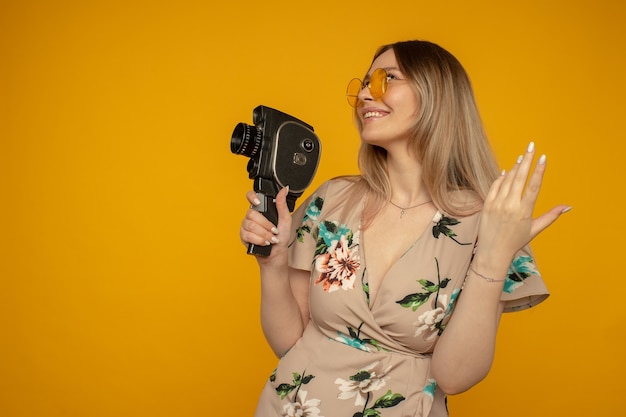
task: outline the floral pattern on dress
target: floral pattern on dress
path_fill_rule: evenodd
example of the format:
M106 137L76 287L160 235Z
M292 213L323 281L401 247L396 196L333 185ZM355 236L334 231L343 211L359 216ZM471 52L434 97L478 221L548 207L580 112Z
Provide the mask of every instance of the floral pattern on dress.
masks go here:
M427 384L424 388L423 390L424 394L430 398L431 400L435 398L434 397L436 389L436 385L437 385L435 380L431 378L430 378L428 379L427 380Z
M424 334L424 340L429 341L442 334L445 328L446 319L451 315L457 298L460 293L460 289L454 289L451 295L449 303L447 300L447 295L442 295L435 300L439 304L434 306L434 309L422 313L414 324L417 328L414 335L416 337Z
M433 227L432 232L434 237L438 239L441 234L448 237L458 244L461 245L469 245L473 243L471 242L461 243L456 239L457 235L449 226L455 226L461 223L460 221L454 218L446 216L437 212L436 223Z
M324 292L332 292L341 289L346 290L350 290L354 288L356 277L356 272L360 266L360 258L358 254L358 231L355 235L346 225L341 225L337 222L327 221L320 223L316 251L315 268L321 273L315 281L316 285L322 283Z
M297 372L293 372L293 379L292 383L282 383L277 386L276 389L277 394L283 399L287 397L293 390L299 390L301 386L310 383L316 376L312 375L301 374ZM275 381L275 374L273 374L274 379Z
M320 414L320 410L318 407L321 402L319 399L306 399L307 393L305 390L300 390L297 395L297 399L295 402L291 402L284 405L280 415L284 417L325 417Z
M539 275L538 271L532 257L528 256L517 256L512 262L509 268L504 286L503 291L507 293L511 293L516 289L523 285L525 280L532 275Z
M461 289L454 289L451 294L449 302L446 294L440 294L440 290L446 287L451 280L449 278L441 279L438 258L435 259L437 270L437 283L424 279L417 280L424 291L410 294L395 302L406 308L410 308L415 311L431 299L434 293L434 298L432 302L432 309L425 311L418 316L418 320L414 324L417 328L414 335L416 337L421 335L426 340L431 340L437 336L440 336L445 328L446 319L451 315L457 298Z
M312 230L311 228L313 223L316 222L321 212L324 202L322 198L318 196L313 196L310 203L307 207L300 227L296 231L297 240L302 243L305 232L311 234Z
M287 402L283 407L280 415L286 417L324 417L319 414L321 410L317 407L322 403L320 399L306 399L307 391L301 389L303 385L310 383L315 376L311 375L301 374L295 371L292 375L294 380L290 383L281 383L275 388L276 392L282 400L288 397L295 390L292 401ZM275 371L269 380L275 381Z
M369 406L373 393L383 388L389 379L386 375L391 367L384 369L380 361L376 361L362 369L347 379L338 378L334 381L339 387L338 399L345 400L355 399L354 404L357 408L363 406L362 411L355 412L352 417L378 417L382 415L380 409L394 407L406 398L400 394L394 393L390 390L376 400Z
M384 350L389 352L389 349L384 348L379 342L374 339L368 338L360 338L361 328L364 323L362 322L356 330L352 326L347 326L348 331L348 335L338 331L338 336L333 340L340 342L357 349L368 352L372 352L371 347L374 347L378 351Z

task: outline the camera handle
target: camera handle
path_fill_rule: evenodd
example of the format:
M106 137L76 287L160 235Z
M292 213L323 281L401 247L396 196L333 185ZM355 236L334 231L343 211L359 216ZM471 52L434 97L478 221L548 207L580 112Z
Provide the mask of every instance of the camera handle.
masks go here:
M252 208L260 212L270 221L276 226L278 222L278 215L275 198L279 190L278 186L275 182L259 177L254 180L254 189L260 201L260 204L256 206L252 206ZM271 245L261 246L249 243L247 253L252 255L269 256L271 252Z

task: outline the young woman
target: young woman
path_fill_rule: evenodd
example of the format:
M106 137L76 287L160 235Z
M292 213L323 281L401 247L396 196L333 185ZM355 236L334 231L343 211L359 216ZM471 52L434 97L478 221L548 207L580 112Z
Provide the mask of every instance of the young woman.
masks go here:
M544 155L533 164L535 152L532 142L508 171L500 173L484 133L468 76L459 62L449 52L430 42L410 41L384 46L378 50L363 82L352 80L348 92L362 140L359 156L360 176L335 178L324 183L291 216L285 202L286 188L277 195L278 225L273 225L254 209L248 210L239 231L243 244L273 245L270 257L257 257L261 278L261 320L266 339L280 360L261 396L256 413L258 417L291 416L345 417L362 416L447 416L446 395L466 391L486 376L493 361L496 333L501 313L529 308L549 296L527 244L570 207L560 205L533 220L532 214L547 163ZM253 191L246 195L252 205L259 203Z

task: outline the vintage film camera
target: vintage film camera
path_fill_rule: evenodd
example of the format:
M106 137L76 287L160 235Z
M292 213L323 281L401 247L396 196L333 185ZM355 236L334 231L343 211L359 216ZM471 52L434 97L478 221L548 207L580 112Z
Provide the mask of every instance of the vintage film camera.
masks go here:
M289 189L287 203L290 211L294 211L296 199L302 195L315 176L321 153L321 144L314 131L313 127L294 117L277 110L262 105L253 109L253 125L238 123L234 129L230 143L232 153L249 157L247 168L250 178L254 180L254 189L262 203L254 208L264 214L273 224L277 224L278 216L275 204L275 197L279 190L288 185ZM271 253L271 246L259 246L249 243L247 254L267 256Z

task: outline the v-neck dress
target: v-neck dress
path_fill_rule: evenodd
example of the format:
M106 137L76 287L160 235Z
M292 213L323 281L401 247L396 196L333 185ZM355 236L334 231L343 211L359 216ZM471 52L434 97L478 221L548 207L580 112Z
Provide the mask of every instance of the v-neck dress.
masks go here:
M346 179L335 179L322 184L293 214L293 241L290 246L289 263L292 268L310 271L310 320L302 336L290 350L284 354L262 391L255 417L295 416L324 417L443 417L448 415L445 394L438 388L430 370L432 351L454 310L455 303L462 290L476 242L480 213L460 218L454 218L438 211L427 229L388 271L381 283L374 302L370 304L366 264L363 253L359 228L362 208L355 206L348 218L340 218L348 189L354 184ZM535 305L548 298L548 291L537 269L529 247L517 253L509 269L501 299L506 302L505 312L518 311Z

